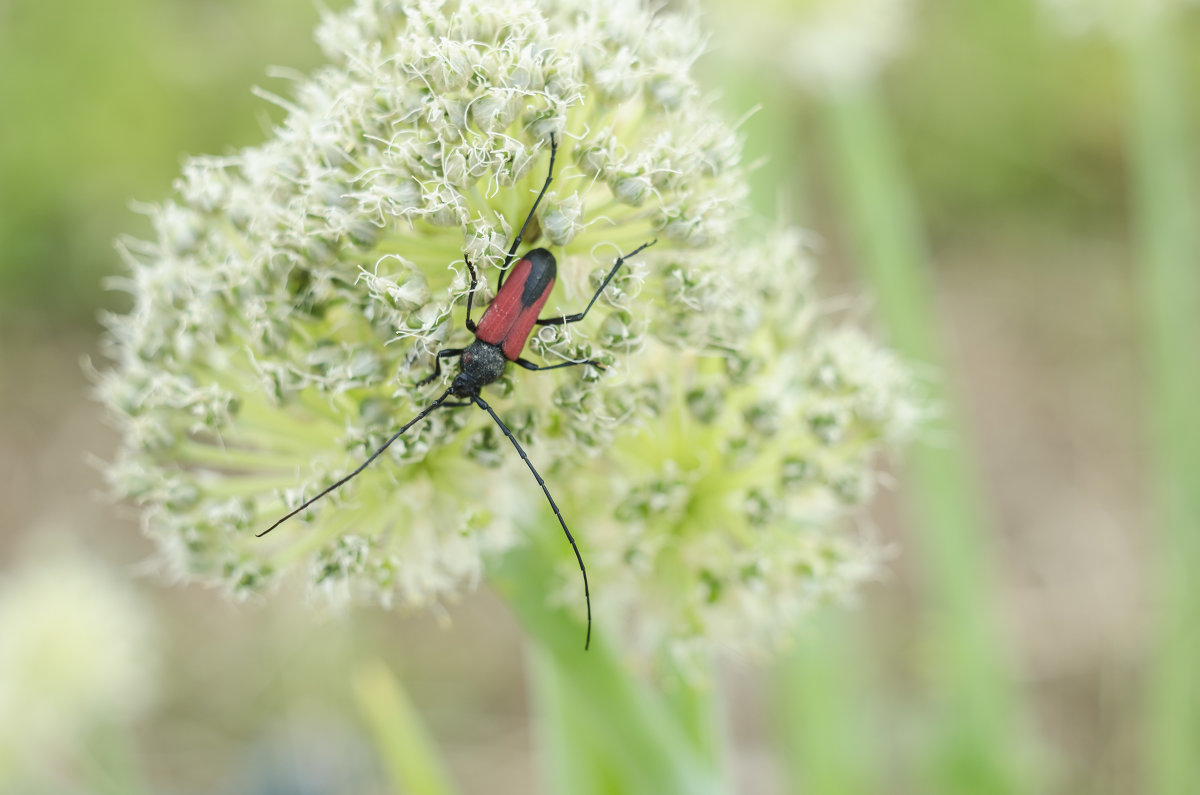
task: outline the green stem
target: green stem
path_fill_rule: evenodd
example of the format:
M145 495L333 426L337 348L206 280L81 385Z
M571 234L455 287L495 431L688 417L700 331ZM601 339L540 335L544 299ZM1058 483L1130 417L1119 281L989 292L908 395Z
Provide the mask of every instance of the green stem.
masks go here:
M243 470L251 472L259 472L265 470L285 472L294 480L293 472L299 468L296 456L291 452L278 452L274 450L247 449L228 447L222 448L211 444L197 442L189 439L182 442L173 450L173 458L180 463L222 470Z
M141 795L149 792L138 764L133 741L128 731L122 727L109 726L94 732L88 745L88 755L83 761L81 768L89 792L99 795Z
M589 652L583 649L584 626L547 604L546 584L556 580L551 557L540 550L525 548L510 552L496 569L496 589L504 595L537 646L530 654L541 655L534 667L537 706L547 710L538 717L544 731L573 731L573 736L547 749L557 756L549 760L553 784L561 783L562 771L606 771L609 792L686 793L700 795L722 791L720 777L713 763L697 750L686 730L665 705L661 696L633 678L603 639L603 629L596 628ZM566 707L587 727L584 731L558 713ZM552 666L553 680L541 681L546 666ZM577 780L568 791L577 791Z
M688 738L696 752L701 755L712 768L721 784L720 789L729 791L728 784L724 776L727 740L724 728L726 724L721 704L716 669L712 665L704 667L703 681L696 681L696 675L678 672L666 682L666 702L676 721Z
M352 681L354 693L361 713L368 726L389 777L392 791L409 795L450 795L455 791L416 709L403 689L381 661L372 661L356 671Z
M608 771L611 767L597 750L604 740L597 736L597 726L591 720L581 699L574 696L571 683L564 679L550 655L531 645L528 654L529 685L533 697L538 745L545 792L569 792L575 795L600 795L617 789Z
M772 704L780 731L785 765L790 778L790 791L824 795L867 795L888 790L881 778L881 732L872 723L872 695L879 692L870 672L872 657L867 647L867 629L860 615L849 616L840 610L830 614L812 617L800 647L782 664Z

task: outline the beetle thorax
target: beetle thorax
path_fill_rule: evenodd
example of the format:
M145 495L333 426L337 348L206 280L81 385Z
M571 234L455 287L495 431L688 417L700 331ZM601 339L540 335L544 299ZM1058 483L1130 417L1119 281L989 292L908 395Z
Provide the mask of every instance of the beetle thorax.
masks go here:
M500 347L477 339L463 353L460 358L460 371L452 383L450 390L451 394L461 397L470 397L478 395L482 387L496 381L503 375L507 362Z

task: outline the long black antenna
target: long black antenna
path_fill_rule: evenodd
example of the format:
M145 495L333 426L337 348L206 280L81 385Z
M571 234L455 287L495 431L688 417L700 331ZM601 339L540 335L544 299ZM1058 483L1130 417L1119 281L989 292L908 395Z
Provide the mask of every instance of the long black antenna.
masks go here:
M546 179L530 211L514 239L503 263L500 268L497 284L497 293L502 287L508 268L515 256L530 223L534 219L538 206L546 193L553 179L553 173L557 150L557 140L553 132L550 136L551 147L549 168Z
M301 512L331 492L337 489L359 474L380 455L398 438L414 425L443 404L450 395L449 389L395 433L354 471L344 477L275 522L272 526L257 534L257 538L264 536L284 522Z
M509 429L488 404L480 396L476 395L471 398L489 414L514 446L522 459L533 475L544 493L568 540L571 545L580 567L583 579L587 609L587 633L585 641L585 651L590 647L590 636L592 620L590 602L590 595L586 571L582 557L578 547L544 481L517 440Z

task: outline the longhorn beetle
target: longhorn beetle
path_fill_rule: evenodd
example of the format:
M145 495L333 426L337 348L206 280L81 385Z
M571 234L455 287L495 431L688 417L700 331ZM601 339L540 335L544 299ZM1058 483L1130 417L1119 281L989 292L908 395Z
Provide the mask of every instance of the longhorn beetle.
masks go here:
M579 548L546 484L511 431L480 394L481 388L498 380L509 362L536 371L583 365L605 368L595 360L572 361L551 365L539 365L520 356L534 325L564 325L582 321L625 261L658 241L654 239L619 257L582 312L549 318L538 317L552 290L556 277L556 260L546 248L531 249L513 267L506 287L505 276L527 229L553 178L557 147L555 135L550 135L550 161L547 177L529 213L513 241L500 270L496 294L477 325L471 318L472 305L478 284L477 271L468 257L463 256L470 274L465 326L476 338L467 348L446 348L435 354L433 373L415 385L425 385L440 376L442 359L458 356L460 370L447 390L391 436L356 469L286 515L258 535L263 536L359 474L389 447L395 440L436 409L477 405L487 413L513 445L543 491L575 554L582 574L587 610L587 631L584 650L590 647L591 619L590 595L585 567ZM449 397L465 398L461 401L447 402Z

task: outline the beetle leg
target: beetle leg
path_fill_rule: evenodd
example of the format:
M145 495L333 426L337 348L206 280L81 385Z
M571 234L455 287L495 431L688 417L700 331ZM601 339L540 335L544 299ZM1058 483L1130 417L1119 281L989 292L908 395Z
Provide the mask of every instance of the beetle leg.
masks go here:
M552 365L541 365L520 357L514 361L518 365L528 370L539 371L557 369L567 367L585 365L591 365L602 370L606 369L606 365L594 360L570 361Z
M441 350L436 354L434 371L428 376L414 384L418 387L426 385L436 379L441 373L441 359L448 358L460 354L466 349L462 348L455 349L451 348Z
M472 305L474 296L477 288L478 280L476 269L470 259L464 256L464 258L470 274L470 288L467 297L466 328L470 333L474 334L476 330L476 324L471 318Z
M614 265L583 311L569 315L540 319L534 322L538 325L563 325L581 321L592 307L614 277L624 262L657 242L655 239L638 247L628 254L618 257Z

